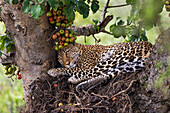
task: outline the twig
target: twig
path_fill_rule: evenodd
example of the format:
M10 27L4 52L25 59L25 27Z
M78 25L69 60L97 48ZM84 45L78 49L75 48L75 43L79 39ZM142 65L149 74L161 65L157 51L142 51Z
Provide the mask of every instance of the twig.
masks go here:
M107 96L102 96L104 95L95 94L94 92L90 93L95 96L102 97L100 98L105 98L109 99L109 97Z
M107 12L107 10L110 0L107 0L106 4L105 4L104 8L100 22L102 22L105 18L105 16Z
M2 52L1 52L4 56L9 57L9 56Z
M137 81L138 80L132 80L128 87L127 89L126 87L126 89L119 92L111 97L112 98L116 96L121 94L122 93L127 92L125 91L129 90L133 83Z
M121 5L109 6L106 8L114 8L126 6L130 5L132 4L123 4Z
M100 31L102 32L110 35L114 35L112 33L105 30Z

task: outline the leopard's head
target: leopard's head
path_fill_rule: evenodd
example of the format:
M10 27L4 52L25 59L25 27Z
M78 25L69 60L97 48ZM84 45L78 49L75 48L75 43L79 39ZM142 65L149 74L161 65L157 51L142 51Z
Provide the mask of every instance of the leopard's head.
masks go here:
M62 49L58 51L58 60L62 66L66 67L67 68L72 68L76 66L76 64L77 60L81 53L80 51L76 46L70 45L71 46Z

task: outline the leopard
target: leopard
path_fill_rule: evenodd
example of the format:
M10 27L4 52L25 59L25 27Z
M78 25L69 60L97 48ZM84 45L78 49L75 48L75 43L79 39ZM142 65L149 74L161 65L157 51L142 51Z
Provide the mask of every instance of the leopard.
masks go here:
M67 76L69 77L68 82L74 84L78 84L75 89L78 90L81 86L81 88L90 87L105 80L112 79L122 74L131 73L137 72L144 69L146 64L146 62L151 52L152 48L153 47L151 43L146 41L142 41L138 42L123 42L108 46L98 45L85 45L76 43L69 46L58 51L58 60L63 67L57 68L53 68L47 71L50 76L56 77L59 76Z

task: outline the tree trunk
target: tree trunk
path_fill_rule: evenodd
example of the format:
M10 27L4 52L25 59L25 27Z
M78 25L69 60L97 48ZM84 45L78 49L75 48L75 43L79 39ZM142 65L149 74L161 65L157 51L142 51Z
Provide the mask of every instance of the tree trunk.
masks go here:
M55 62L56 58L54 47L52 42L49 38L51 34L54 29L49 24L48 20L45 14L41 16L39 20L35 20L29 15L22 13L21 4L15 5L4 4L2 7L1 17L5 24L7 29L9 29L10 33L11 33L15 43L15 48L14 63L21 69L23 89L24 89L24 99L26 103L26 107L25 111L30 113L35 112L50 112L56 108L56 103L60 96L56 94L56 89L50 85L56 80L48 76L47 70L53 67ZM156 89L152 90L152 88L149 89L149 84L152 84L152 81L163 72L158 71L167 69L167 60L169 56L167 46L170 42L170 28L160 35L154 47L154 51L152 52L150 57L149 64L145 71L142 72L140 76L146 76L148 79L148 83L147 88L142 85L139 86L137 91L134 95L130 97L133 101L132 107L134 112L158 112L164 110L164 112L168 112L168 98L162 99L162 96L166 97ZM162 62L162 67L158 69L155 66L158 60ZM82 108L86 106L81 106L81 109L76 108L73 110L95 110L92 108ZM67 83L63 83L64 87L68 87ZM147 83L141 79L141 84ZM74 88L70 90L74 92ZM77 101L80 98L76 97ZM62 95L66 96L63 92Z
M15 63L18 67L20 67L22 76L22 83L24 91L24 99L26 103L26 111L30 112L34 111L31 105L30 106L31 101L34 101L32 96L32 100L30 97L31 90L29 85L36 79L39 78L47 77L47 70L52 67L52 63L55 62L55 50L54 50L52 41L49 38L53 29L49 24L48 20L45 14L41 16L39 20L37 20L33 19L30 15L24 14L23 14L21 5L14 5L4 4L2 8L1 17L5 24L7 29L9 29L10 33L11 33L14 40L15 46L15 57L14 55Z

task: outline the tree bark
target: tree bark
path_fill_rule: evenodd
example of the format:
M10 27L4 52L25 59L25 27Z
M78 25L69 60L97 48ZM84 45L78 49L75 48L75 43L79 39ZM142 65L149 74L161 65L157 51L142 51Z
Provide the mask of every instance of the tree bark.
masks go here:
M34 101L32 96L30 99L31 87L29 86L35 79L40 78L47 77L47 70L52 67L52 63L55 62L55 50L54 50L52 41L49 38L53 29L49 24L48 20L45 14L41 16L39 20L37 20L33 19L30 15L24 14L23 15L21 4L15 5L10 5L6 3L0 8L2 9L1 16L2 19L5 24L7 29L9 29L10 33L11 33L15 43L15 53L14 60L15 58L15 63L21 70L22 78L22 82L24 93L24 99L26 103L26 111L31 113L33 110L29 102ZM25 27L26 29L26 33L25 33L24 29Z
M40 98L34 96L34 92L37 87L40 87L45 85L49 85L48 82L51 79L47 73L47 70L53 67L56 60L56 56L53 43L49 38L51 34L54 29L52 27L49 23L47 18L45 14L41 16L39 20L35 20L29 15L22 13L21 4L15 5L3 4L1 13L1 17L5 24L7 29L9 29L10 33L11 33L15 43L15 48L14 63L21 69L23 89L24 89L24 99L26 103L26 109L25 111L30 113L35 112L41 112L42 109L47 112L52 111L52 107L50 110L44 107L46 103L42 103L42 107L35 109L35 106L37 101L41 102ZM145 74L148 78L148 83L152 84L152 81L155 81L155 78L160 75L161 71L158 70L167 70L167 61L169 57L169 51L167 45L170 44L170 28L161 34L158 38L157 42L154 46L154 51L151 53L148 67L143 71L141 76ZM157 97L162 94L161 93L157 96L155 96L154 93L157 94L158 90L154 89L153 91L151 86L149 90L149 84L147 88L142 85L133 100L139 105L133 105L134 111L138 112L140 107L145 110L141 112L145 112L150 111L142 104L149 102L149 100L143 101L139 101L142 103L135 101L139 96L139 94L147 96L152 102L148 103L152 111L154 108L154 103L158 104L162 107L165 106L161 103L163 100ZM156 64L158 60L162 62L162 68L160 69L155 68L155 64ZM35 84L35 82L39 77L43 81L47 81L46 83L40 83ZM154 101L149 95L156 97L155 98L161 102ZM50 94L55 93L50 89L45 93ZM148 91L150 91L152 90L152 94L148 94ZM156 108L160 111L163 108ZM143 84L147 83L143 80ZM42 96L42 98L47 98L45 97ZM41 106L40 104L36 106ZM44 10L47 11L47 8ZM89 110L91 109L93 108L89 108ZM78 34L81 35L81 33ZM86 34L89 35L91 34ZM41 94L44 95L46 94ZM40 96L42 95L37 95Z

